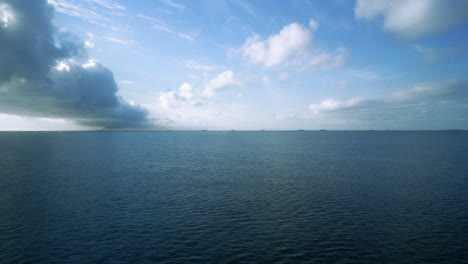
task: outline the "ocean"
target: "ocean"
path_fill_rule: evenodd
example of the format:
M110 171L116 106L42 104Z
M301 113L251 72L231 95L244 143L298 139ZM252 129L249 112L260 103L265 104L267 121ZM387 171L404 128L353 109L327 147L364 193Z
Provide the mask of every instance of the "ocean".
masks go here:
M468 263L468 132L461 131L222 131L99 131L95 132L0 132L0 263L275 263Z

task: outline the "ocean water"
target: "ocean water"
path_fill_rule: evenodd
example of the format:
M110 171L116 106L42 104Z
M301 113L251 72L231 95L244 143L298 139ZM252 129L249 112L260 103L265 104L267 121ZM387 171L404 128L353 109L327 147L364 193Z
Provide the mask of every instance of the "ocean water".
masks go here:
M115 132L0 132L0 263L439 263L468 263L468 132L458 131L434 132L364 131L336 132L332 131L260 132L142 132L123 131Z

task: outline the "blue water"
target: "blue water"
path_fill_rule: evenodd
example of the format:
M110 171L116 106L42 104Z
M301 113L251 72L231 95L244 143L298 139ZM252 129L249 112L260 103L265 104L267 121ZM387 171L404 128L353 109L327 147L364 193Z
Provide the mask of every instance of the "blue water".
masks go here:
M468 263L468 132L459 131L437 132L398 132L383 131L339 132L328 131L266 132L123 132L0 132L0 263L452 263Z

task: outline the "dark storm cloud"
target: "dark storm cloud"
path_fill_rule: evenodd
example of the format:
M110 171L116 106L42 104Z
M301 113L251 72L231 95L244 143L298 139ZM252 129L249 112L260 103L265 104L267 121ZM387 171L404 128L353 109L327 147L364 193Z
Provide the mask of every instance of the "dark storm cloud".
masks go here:
M110 128L131 128L148 126L147 111L139 106L131 105L116 95L118 89L113 75L111 71L98 62L87 59L86 51L81 41L71 34L62 30L57 29L52 23L54 12L53 7L44 0L0 0L0 112L12 114L42 117L70 118L82 124Z

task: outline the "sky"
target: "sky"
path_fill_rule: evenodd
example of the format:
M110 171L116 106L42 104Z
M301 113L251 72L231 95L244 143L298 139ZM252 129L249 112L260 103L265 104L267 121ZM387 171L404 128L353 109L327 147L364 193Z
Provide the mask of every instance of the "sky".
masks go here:
M217 0L0 0L0 130L155 129L266 130L327 129L347 130L386 129L418 130L468 129L468 0L332 0L328 1L300 0L277 1Z

